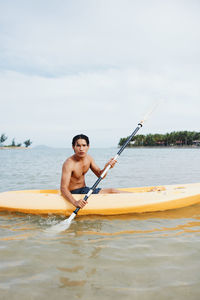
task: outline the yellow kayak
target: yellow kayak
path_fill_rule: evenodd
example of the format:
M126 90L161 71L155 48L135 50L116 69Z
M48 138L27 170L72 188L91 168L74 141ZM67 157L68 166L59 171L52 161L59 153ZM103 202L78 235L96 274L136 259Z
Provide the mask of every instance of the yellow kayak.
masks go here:
M161 211L185 207L200 203L200 183L195 183L191 184L185 184L135 188L122 188L118 189L127 193L113 194L97 194L91 195L86 206L80 210L78 215L113 215L133 213L140 213ZM62 197L59 190L25 190L23 191L12 191L0 193L0 211L6 211L19 212L31 214L53 214L70 216L73 211L76 208ZM73 195L77 200L84 196L82 195Z

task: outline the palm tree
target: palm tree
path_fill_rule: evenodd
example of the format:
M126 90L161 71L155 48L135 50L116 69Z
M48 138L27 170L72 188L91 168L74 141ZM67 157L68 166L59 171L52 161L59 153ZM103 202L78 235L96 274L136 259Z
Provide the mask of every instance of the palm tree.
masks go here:
M14 147L16 146L15 139L13 138L11 146Z
M32 143L30 140L31 139L24 141L25 146L26 148L30 146Z
M163 134L153 134L141 135L137 135L133 137L132 141L135 141L134 146L157 146L161 145L170 146L174 146L193 145L195 140L196 141L200 140L200 132L188 131L172 131L174 132ZM121 138L119 144L120 146L125 142L127 138Z
M147 134L145 141L145 145L148 146L155 146L156 144L154 137L154 135L152 134Z
M2 144L6 141L8 137L4 134L1 134L0 139L0 144Z

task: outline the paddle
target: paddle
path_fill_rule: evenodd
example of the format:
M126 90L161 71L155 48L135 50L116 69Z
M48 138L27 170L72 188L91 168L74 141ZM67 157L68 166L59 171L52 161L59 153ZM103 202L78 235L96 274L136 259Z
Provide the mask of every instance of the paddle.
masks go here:
M144 119L140 122L139 123L135 130L132 133L127 139L121 147L115 156L114 159L115 161L120 156L123 151L130 142L135 135L136 135L139 130L143 125L143 124L149 116L153 111L155 108L155 104L152 109L145 115ZM76 208L70 216L69 218L61 222L53 227L54 231L63 231L69 228L72 221L76 216L78 213L80 209L81 208ZM85 195L83 200L85 201L89 200L88 199L107 173L111 167L111 165L108 165L94 184L90 189L88 193Z

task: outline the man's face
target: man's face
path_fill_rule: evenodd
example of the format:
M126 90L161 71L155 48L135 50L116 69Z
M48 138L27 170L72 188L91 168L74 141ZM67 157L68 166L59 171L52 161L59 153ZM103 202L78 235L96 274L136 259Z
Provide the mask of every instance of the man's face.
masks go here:
M85 139L78 139L75 144L75 146L73 146L73 149L76 155L81 158L81 157L85 157L89 149L89 145L87 145L87 143Z

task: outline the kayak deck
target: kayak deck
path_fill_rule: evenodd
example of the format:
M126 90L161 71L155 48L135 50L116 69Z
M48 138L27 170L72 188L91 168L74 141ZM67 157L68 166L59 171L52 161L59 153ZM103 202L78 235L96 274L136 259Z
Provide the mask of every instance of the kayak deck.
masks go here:
M151 187L131 188L120 188L119 190L126 193L114 194L92 194L88 200L88 204L83 209L79 210L79 215L115 215L131 213L140 213L160 211L185 207L200 203L200 183L195 183L191 184L171 185ZM75 208L72 204L65 200L61 195L59 190L26 190L22 191L13 191L0 193L0 211L9 211L33 214L53 214L70 216ZM73 195L76 200L80 199L84 195Z

